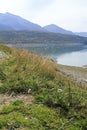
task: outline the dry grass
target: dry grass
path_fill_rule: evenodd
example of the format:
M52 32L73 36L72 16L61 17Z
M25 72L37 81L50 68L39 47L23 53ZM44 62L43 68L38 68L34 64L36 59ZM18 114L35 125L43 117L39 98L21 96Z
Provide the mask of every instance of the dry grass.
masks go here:
M50 73L48 72L55 74L56 74L56 70L57 66L56 62L52 61L53 60L48 59L41 55L40 56L30 53L26 50L22 51L17 50L13 51L16 52L14 54L17 66L19 66L19 64L24 62L25 66L25 72L27 68L29 73L29 71L36 72L37 74L37 75L41 73L46 73L44 72L48 73L46 72Z

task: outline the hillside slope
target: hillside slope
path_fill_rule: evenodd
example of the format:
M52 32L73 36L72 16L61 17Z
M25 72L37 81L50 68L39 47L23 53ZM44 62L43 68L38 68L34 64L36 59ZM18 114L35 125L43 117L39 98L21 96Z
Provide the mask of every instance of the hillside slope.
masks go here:
M22 130L59 130L65 129L70 130L86 130L87 126L87 99L86 101L87 95L87 91L81 88L76 84L74 83L64 75L58 70L58 65L52 60L47 59L42 56L38 56L27 52L28 51L21 51L2 45L0 45L0 51L4 53L10 57L6 58L2 63L0 60L0 107L0 129L3 130L17 130L15 129Z
M75 33L76 35L84 37L87 37L87 32L79 32Z

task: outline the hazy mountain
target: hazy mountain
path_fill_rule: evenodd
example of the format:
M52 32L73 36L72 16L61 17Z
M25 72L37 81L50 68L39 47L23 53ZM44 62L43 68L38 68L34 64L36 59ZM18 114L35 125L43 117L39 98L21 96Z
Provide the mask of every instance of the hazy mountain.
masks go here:
M31 31L35 31L50 32L63 34L76 35L74 34L87 37L87 33L83 32L84 33L74 33L71 31L66 30L60 27L55 25L56 24L52 24L42 27L39 25L31 22L19 16L9 13L0 13L0 30L17 30L15 31L19 30L19 31L23 30L27 31L25 30Z
M76 32L75 34L80 36L87 37L87 32Z
M25 30L40 31L44 31L44 29L40 26L29 21L24 19L19 16L14 15L9 13L5 13L5 14L0 13L0 30Z
M49 24L51 25L44 26L43 28L50 32L56 33L67 34L74 35L74 33L70 31L64 29L54 24Z

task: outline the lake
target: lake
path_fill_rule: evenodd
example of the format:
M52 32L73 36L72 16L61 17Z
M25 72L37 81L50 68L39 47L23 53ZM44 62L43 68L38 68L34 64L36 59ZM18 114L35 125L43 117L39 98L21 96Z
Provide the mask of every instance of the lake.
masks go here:
M58 57L56 57L58 63L61 64L71 66L77 66L81 67L87 65L87 49L85 49L80 51L74 52L66 53Z
M10 46L22 49L28 49L29 52L32 52L36 54L41 54L49 58L54 58L52 59L58 60L56 61L60 64L72 66L78 66L83 67L81 66L87 65L87 46L80 45L78 46L73 46L69 45L67 46L63 44L57 44L59 45L55 44L17 44L13 45L10 45Z

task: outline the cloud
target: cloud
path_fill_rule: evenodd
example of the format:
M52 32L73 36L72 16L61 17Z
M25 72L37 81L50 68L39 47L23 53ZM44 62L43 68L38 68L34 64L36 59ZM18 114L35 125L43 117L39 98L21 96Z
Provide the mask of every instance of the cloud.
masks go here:
M16 1L8 0L0 0L0 11L1 13L8 12L15 13L15 12L19 13L21 10L22 12L22 10L24 7L24 0L14 0Z
M34 17L36 22L41 24L42 26L47 24L51 24L52 23L57 24L57 25L69 30L76 31L86 31L87 29L87 23L84 21L87 21L87 14L86 16L87 8L87 1L85 0L81 1L83 0L57 0L53 3L49 5L51 6L46 6L44 11L43 9L41 12L40 11L36 17Z
M28 6L32 8L30 9L33 9L35 11L39 11L46 7L47 6L48 6L54 2L52 1L56 1L54 0L31 0L28 2L30 6Z

